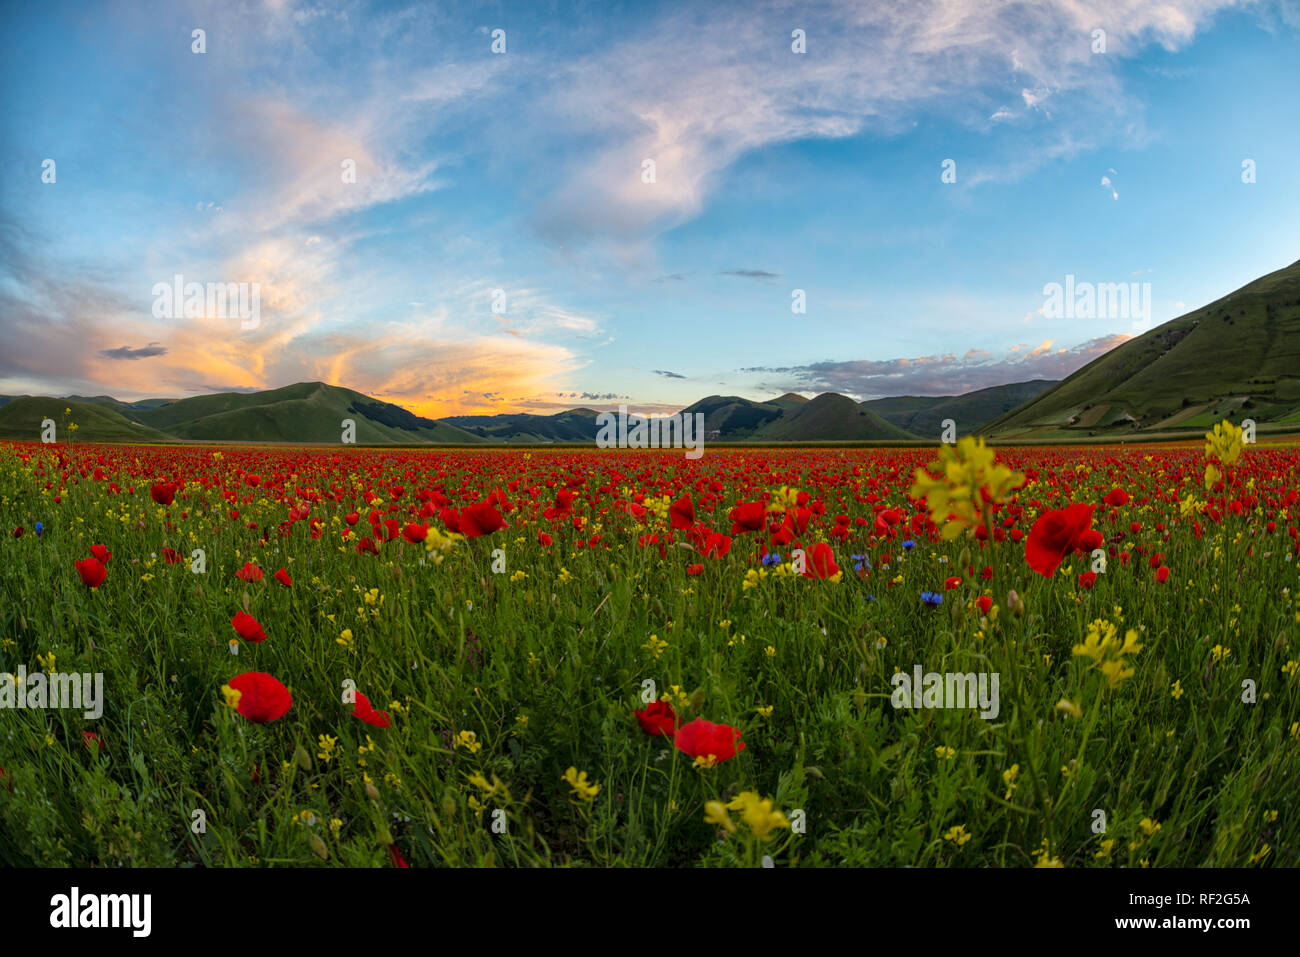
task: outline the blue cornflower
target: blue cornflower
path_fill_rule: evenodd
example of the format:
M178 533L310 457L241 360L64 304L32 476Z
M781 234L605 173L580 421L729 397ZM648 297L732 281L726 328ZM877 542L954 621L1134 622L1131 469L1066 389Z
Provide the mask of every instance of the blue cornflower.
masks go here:
M854 554L850 557L855 561L855 571L861 571L865 568L870 571L873 567L868 560L868 556L864 554Z
M915 547L916 543L914 540L910 539L903 541L902 545L906 551L910 551Z
M926 604L932 607L937 607L943 604L943 597L941 593L925 591L921 593L921 600Z
M34 530L36 535L39 536L41 535L44 527L42 522L38 521L34 523Z
M769 552L762 557L762 564L765 566L780 564L782 561L782 557L779 553Z

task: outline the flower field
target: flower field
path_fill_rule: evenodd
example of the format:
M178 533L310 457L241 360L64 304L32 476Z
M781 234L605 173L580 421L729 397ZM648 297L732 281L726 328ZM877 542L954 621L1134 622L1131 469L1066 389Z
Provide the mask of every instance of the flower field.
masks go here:
M1296 866L1300 829L1300 603L1296 603L1300 451L1294 444L1248 444L1228 425L1199 445L988 449L969 439L938 449L713 449L696 461L675 452L544 450L438 451L2 444L0 454L0 863L47 866L1063 866L1067 867ZM52 705L53 673L103 674L102 717ZM924 675L977 675L982 700L957 703Z

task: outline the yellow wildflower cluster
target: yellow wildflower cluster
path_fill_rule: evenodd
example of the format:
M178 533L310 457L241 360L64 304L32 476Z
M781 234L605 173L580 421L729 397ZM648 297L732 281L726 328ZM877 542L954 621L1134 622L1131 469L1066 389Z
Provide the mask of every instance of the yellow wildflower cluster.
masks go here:
M1110 688L1114 689L1135 673L1135 669L1127 666L1127 656L1139 653L1143 647L1138 641L1138 632L1132 628L1127 631L1122 643L1119 638L1117 626L1103 619L1097 619L1090 624L1084 642L1073 647L1073 654L1090 658L1106 677Z
M990 505L1004 500L1024 482L1024 475L996 463L994 451L986 446L983 439L965 436L954 445L945 444L940 447L938 460L928 467L942 472L942 476L936 479L924 469L917 469L915 482L910 493L914 498L924 498L933 521L942 527L942 534L945 539L955 538L968 528L973 529L986 522Z
M757 792L745 791L726 804L720 801L710 801L705 804L705 821L722 828L729 833L736 833L737 829L729 811L740 811L742 822L759 841L765 842L770 840L778 828L790 828L790 823L782 812L774 807L773 800L762 798Z
M1205 458L1215 460L1225 468L1234 465L1244 451L1244 429L1225 419L1214 426L1213 431L1206 433ZM1207 463L1204 482L1207 491L1213 488L1223 477L1213 461Z
M575 766L570 766L562 777L572 789L573 796L585 801L591 801L599 791L599 785L593 782L588 782L586 771L578 772Z

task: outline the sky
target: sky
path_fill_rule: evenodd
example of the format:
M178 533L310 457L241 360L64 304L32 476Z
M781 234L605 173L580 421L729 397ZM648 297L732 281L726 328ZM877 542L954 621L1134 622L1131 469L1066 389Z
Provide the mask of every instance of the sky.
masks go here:
M0 29L0 394L112 395L124 400L265 389L313 379L346 386L431 416L587 408L671 412L707 395L949 395L1031 378L1062 378L1137 332L1203 305L1300 258L1300 3L1187 0L849 2L424 4L224 2L5 4ZM1047 288L1070 283L1129 283L1150 311L1062 317L1046 307ZM174 277L258 291L256 323L214 301L190 312L163 303Z

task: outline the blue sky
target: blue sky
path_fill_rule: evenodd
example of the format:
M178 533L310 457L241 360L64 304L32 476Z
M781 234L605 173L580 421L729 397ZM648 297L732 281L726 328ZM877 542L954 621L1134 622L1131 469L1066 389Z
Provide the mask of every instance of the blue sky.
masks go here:
M1042 312L1048 282L1150 283L1151 323L1161 323L1300 258L1300 7L1296 3L1140 2L1000 4L954 0L903 4L379 4L349 3L43 4L6 8L0 36L0 336L0 394L111 394L127 399L329 380L432 414L609 407L670 411L707 394L952 394L1009 381L1062 377L1136 331L1130 318L1058 319ZM258 283L261 313L254 330L225 314L156 319L153 287L179 273L188 281ZM192 52L194 28L205 30L206 53ZM806 313L791 312L793 290L804 290ZM341 163L355 160L356 182L343 183ZM55 160L56 182L42 182L43 160ZM793 30L805 31L806 53L792 51ZM504 30L505 53L493 53L492 30ZM1105 30L1105 53L1093 52L1095 29ZM955 162L955 182L942 182L944 160ZM1254 161L1255 183L1241 181L1244 161ZM493 314L493 290L506 294L503 313Z

